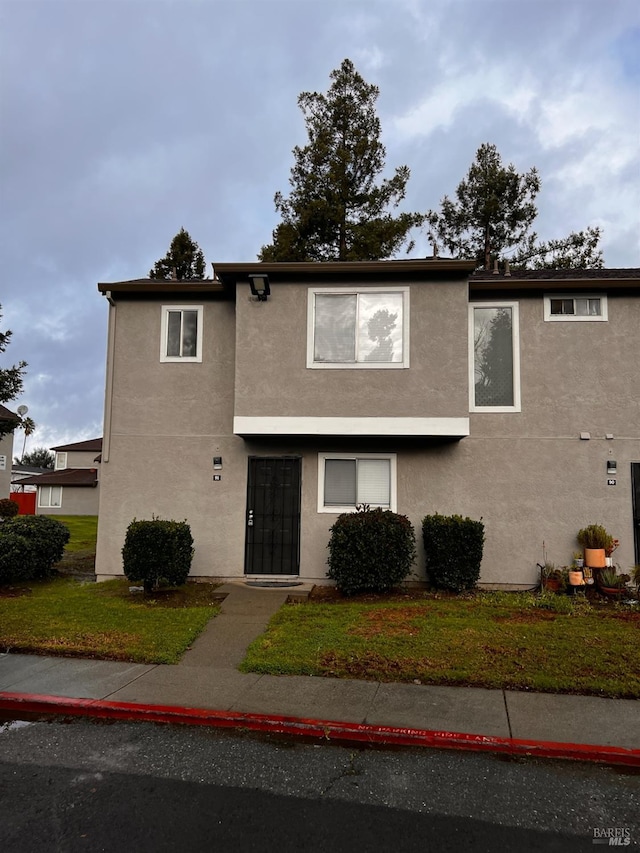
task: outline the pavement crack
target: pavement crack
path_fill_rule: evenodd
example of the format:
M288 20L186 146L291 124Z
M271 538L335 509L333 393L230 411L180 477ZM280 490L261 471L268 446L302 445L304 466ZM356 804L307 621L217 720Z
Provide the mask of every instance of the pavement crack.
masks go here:
M513 739L513 735L510 718L508 705L507 702L506 691L502 690L504 706L505 706L505 711L508 729L510 739Z
M350 752L347 766L343 768L340 772L330 779L326 786L320 790L320 798L329 795L334 786L342 780L351 777L361 776L363 771L356 766L357 751Z

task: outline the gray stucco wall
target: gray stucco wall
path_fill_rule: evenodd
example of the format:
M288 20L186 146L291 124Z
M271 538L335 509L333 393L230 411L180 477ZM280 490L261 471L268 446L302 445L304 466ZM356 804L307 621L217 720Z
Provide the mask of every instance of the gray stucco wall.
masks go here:
M11 470L13 455L13 433L4 436L0 441L0 456L5 457L5 466L4 470L0 469L0 498L9 498L11 479Z
M306 287L277 287L268 303L248 302L248 290L238 287L238 332L232 302L207 302L204 307L203 364L160 364L160 306L172 301L120 302L112 310L114 350L113 391L106 394L111 428L102 469L97 571L101 578L121 572L120 551L129 521L156 515L190 521L195 542L193 576L237 577L243 575L248 455L302 455L301 577L321 582L326 576L326 544L334 515L317 512L317 452L397 452L398 456L398 511L409 515L420 541L420 521L427 512L456 513L485 519L486 541L481 581L488 584L534 585L545 540L549 558L560 565L570 562L578 529L593 522L603 523L622 543L615 560L623 570L634 563L630 463L640 461L640 301L634 296L610 297L608 323L543 323L542 297L519 297L522 412L470 414L471 435L455 443L389 438L367 441L279 439L245 441L231 433L234 412L244 415L330 415L469 416L466 286L446 284L414 288L411 294L411 368L407 370L306 370ZM617 486L607 486L606 459L618 462ZM222 481L213 482L212 456L223 456ZM579 433L590 431L590 441L580 441Z

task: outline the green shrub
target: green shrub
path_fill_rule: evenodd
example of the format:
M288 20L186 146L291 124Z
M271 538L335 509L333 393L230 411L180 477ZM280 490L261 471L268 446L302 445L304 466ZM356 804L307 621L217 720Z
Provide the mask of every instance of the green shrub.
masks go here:
M477 521L457 515L449 516L434 514L424 518L422 524L423 539L425 548L427 577L435 587L457 592L473 588L479 579L484 543L484 526L482 521Z
M340 592L351 595L361 592L386 592L398 585L409 573L415 557L415 533L408 518L390 511L378 509L368 510L341 514L331 528L331 537L328 545L329 553L329 566L328 577L335 581Z
M181 585L185 583L190 570L193 553L193 540L189 525L185 522L179 522L154 518L150 520L133 520L128 527L122 552L124 573L130 581L142 582L147 593L162 583L170 585Z
M35 557L36 563L32 577L37 578L47 577L55 573L54 565L61 560L65 546L69 540L70 533L67 527L58 520L45 516L19 516L3 524L0 530L0 538L5 531L12 531L28 540L35 550Z
M35 546L24 536L10 529L10 524L4 523L0 533L0 585L17 581L30 580L35 577L37 564L37 555Z
M0 499L0 518L3 519L15 517L19 512L19 506L17 502L7 498Z

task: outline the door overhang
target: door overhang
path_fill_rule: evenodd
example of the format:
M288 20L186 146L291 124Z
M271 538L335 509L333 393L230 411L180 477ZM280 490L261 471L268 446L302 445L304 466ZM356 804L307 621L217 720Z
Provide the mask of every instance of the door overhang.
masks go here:
M394 436L405 437L445 437L459 439L469 435L469 417L433 417L429 418L409 417L263 417L235 416L234 421L234 434L244 437L263 436L345 436L378 437Z

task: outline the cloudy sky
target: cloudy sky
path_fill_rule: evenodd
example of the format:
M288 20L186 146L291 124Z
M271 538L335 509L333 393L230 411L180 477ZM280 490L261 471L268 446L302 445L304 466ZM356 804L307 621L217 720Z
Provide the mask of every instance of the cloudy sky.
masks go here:
M287 191L293 145L305 143L304 123L296 101L300 91L327 91L330 72L348 56L364 78L380 87L378 106L389 171L406 163L412 173L403 209L425 211L455 190L482 142L492 142L521 173L536 165L543 180L536 231L545 240L591 225L603 226L605 262L608 267L640 266L640 4L635 0L264 0L0 0L0 196L2 269L0 329L13 329L13 339L2 365L24 358L30 365L22 399L39 427L26 449L101 435L107 307L95 284L145 276L183 225L204 251L207 261L252 261L278 222L272 201L275 190ZM416 243L415 257L431 253L424 234Z

